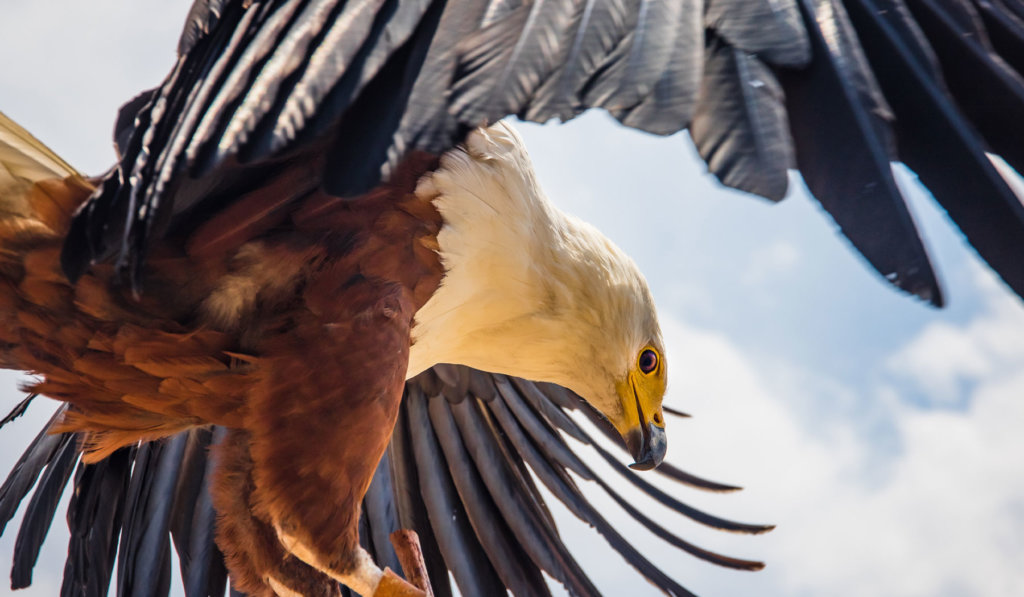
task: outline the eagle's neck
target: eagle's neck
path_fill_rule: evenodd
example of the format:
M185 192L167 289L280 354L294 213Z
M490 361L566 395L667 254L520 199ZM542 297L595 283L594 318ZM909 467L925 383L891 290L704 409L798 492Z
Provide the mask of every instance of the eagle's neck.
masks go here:
M439 170L422 182L416 192L423 197L431 196L445 222L437 238L446 274L436 292L416 314L408 374L409 378L438 363L451 363L538 380L559 382L568 368L565 358L579 358L578 351L562 350L575 342L572 333L564 329L566 318L559 316L573 299L571 287L573 252L565 243L580 235L572 228L583 225L561 213L547 201L536 182L527 157L516 134L501 124L471 135L465 150L455 150L442 158Z

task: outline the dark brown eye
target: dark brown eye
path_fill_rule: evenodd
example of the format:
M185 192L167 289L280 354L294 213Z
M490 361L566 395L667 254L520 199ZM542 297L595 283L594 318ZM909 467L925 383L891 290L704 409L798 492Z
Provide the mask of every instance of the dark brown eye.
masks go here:
M644 373L647 374L654 372L658 364L658 356L653 350L645 349L641 354L638 361L640 370Z

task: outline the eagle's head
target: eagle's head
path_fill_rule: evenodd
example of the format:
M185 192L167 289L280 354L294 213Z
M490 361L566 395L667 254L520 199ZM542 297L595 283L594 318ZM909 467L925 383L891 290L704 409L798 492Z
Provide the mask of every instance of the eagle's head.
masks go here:
M666 388L667 366L664 346L651 293L636 264L595 228L559 211L540 191L520 136L508 125L501 123L472 133L465 144L442 157L439 169L421 181L416 193L432 199L445 221L437 239L446 274L437 291L417 314L409 372L410 377L437 363L460 364L491 372L555 383L574 391L608 419L624 439L639 469L651 469L662 461L666 448L662 402Z

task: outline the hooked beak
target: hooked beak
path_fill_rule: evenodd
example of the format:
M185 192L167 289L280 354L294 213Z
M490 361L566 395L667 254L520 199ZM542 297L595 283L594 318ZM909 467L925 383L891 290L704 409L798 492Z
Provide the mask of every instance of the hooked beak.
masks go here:
M637 426L630 429L623 435L628 449L635 462L629 465L631 469L644 471L650 470L658 466L664 459L667 448L667 441L664 428L648 420L641 406L639 399L634 393L639 422Z

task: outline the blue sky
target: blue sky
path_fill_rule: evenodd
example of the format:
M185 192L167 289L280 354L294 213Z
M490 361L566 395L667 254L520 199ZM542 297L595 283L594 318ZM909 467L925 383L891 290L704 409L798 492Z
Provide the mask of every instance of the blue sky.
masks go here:
M1024 435L1017 430L1024 419L1024 308L970 251L906 170L897 168L942 276L949 306L939 312L890 289L853 251L795 177L790 197L778 205L721 187L706 174L684 134L664 139L623 130L598 113L561 127L521 126L544 188L558 206L595 224L633 257L646 274L659 305L671 369L668 403L694 415L693 420L669 420L670 460L695 473L748 487L738 495L709 495L682 488L674 491L683 499L727 518L779 524L776 532L751 538L708 531L645 502L643 509L700 546L769 562L763 573L743 573L717 569L679 553L619 517L626 533L679 581L701 595L1024 595ZM109 133L117 106L140 89L157 83L171 64L185 0L110 0L34 3L22 0L5 7L0 29L0 107L84 172L100 172L113 160ZM584 528L563 516L566 536L606 594L657 594ZM49 414L44 403L0 438L0 469L6 470ZM55 595L63 562L63 544L45 549L34 595ZM7 572L14 536L0 539L0 568ZM0 394L0 405L15 403L14 390ZM14 378L2 377L0 387L14 388Z

